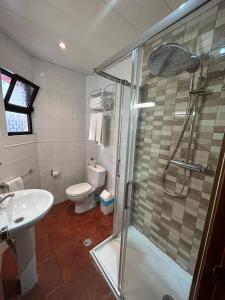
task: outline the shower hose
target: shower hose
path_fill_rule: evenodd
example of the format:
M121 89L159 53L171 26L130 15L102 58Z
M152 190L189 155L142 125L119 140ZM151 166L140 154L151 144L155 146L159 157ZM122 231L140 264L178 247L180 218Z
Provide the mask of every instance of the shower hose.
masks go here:
M174 150L169 158L169 159L164 170L162 178L162 185L164 190L168 195L179 198L184 198L187 196L189 189L189 184L190 176L187 176L187 168L184 169L184 177L180 191L177 192L168 190L167 186L166 185L166 181L168 170L170 166L171 162L174 158L179 148L183 138L185 132L191 118L192 117L191 127L189 133L188 147L185 159L185 164L188 164L192 159L193 161L193 153L191 150L193 135L193 128L195 123L197 107L198 107L198 94L195 96L191 94L191 91L193 91L195 75L195 73L193 73L190 86L189 99L186 111L186 114L182 129L179 136L177 143ZM200 75L199 80L199 84L198 88L200 88L202 84L202 69ZM185 187L187 187L187 188L184 194ZM193 97L194 99L191 98Z

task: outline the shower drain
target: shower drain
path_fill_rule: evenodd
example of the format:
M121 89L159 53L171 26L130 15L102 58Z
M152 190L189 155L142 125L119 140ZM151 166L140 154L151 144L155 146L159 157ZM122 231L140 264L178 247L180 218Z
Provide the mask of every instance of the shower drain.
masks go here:
M85 239L84 242L84 246L88 247L89 246L92 244L92 240L90 239Z
M162 299L163 300L174 300L174 298L172 296L168 295L164 295Z

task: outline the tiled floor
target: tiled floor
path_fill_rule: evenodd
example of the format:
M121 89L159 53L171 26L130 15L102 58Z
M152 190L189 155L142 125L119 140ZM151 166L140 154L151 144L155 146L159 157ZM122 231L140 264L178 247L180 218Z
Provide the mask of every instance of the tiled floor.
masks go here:
M7 299L13 300L17 299L28 300L42 300L46 299L51 300L113 300L114 298L108 287L94 267L89 256L89 250L109 236L112 232L112 214L107 216L103 215L97 206L93 211L80 215L75 215L73 211L73 203L66 201L53 207L49 213L36 227L36 247L37 257L38 281L36 285L26 296L18 297L18 280L16 279L17 271L14 257L8 249L3 256L2 274L1 274ZM83 242L86 238L90 238L93 244L89 247L84 247Z

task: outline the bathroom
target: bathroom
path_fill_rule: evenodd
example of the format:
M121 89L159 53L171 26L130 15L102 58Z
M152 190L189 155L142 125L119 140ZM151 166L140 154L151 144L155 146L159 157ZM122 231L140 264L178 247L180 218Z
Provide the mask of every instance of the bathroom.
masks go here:
M17 1L0 1L0 230L0 299L95 299L160 300L225 299L224 293L217 285L217 278L223 275L214 268L208 276L204 276L214 232L218 232L219 227L214 220L224 219L219 215L224 186L225 72L225 0L191 0L129 1L93 1L21 0ZM13 92L22 85L26 92L26 103L21 105ZM222 253L219 262L213 262L214 266L223 264ZM225 249L221 242L217 248Z

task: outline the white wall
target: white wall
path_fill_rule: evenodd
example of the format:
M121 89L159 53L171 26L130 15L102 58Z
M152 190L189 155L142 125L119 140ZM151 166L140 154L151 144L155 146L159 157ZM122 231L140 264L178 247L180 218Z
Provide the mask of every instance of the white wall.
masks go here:
M86 152L86 160L89 161L90 157L94 157L97 161L106 168L107 174L106 189L115 196L116 174L117 154L118 132L119 109L120 99L120 84L117 84L116 100L115 111L112 115L111 119L110 134L110 142L108 146L99 145L92 141L87 141ZM117 226L116 231L120 231L120 222L122 217L123 199L123 195L125 168L125 164L127 148L127 130L130 100L129 88L126 89L122 105L122 138L120 150L121 163L120 164L120 178L118 182L118 199L116 199L117 203ZM88 134L90 118L89 97L92 90L104 88L106 84L110 83L111 81L96 75L91 76L87 76L86 83L86 116L87 140L88 138ZM131 83L131 74L132 62L131 57L128 57L107 70L106 72L119 78L127 80Z
M41 61L37 59L32 59L33 81L41 87L40 92L34 104L35 111L33 120L34 128L34 132L37 136L37 145L39 162L41 187L50 191L55 195L55 202L63 201L65 198L65 190L69 185L81 182L85 179L85 103L84 99L85 77L80 74L52 64ZM50 169L55 169L60 171L60 176L54 178L50 176Z
M117 138L118 111L120 95L118 87L116 98L116 110L111 122L110 135L110 144L106 147L87 141L89 125L89 107L88 98L92 90L98 88L102 88L110 81L95 75L86 77L78 73L32 57L3 34L0 34L0 66L19 74L39 85L40 89L34 104L33 123L33 134L22 136L8 136L7 134L3 101L0 101L0 163L0 182L25 174L31 167L35 172L24 179L26 188L42 188L51 191L54 195L56 202L65 201L65 190L67 186L85 180L86 163L92 156L108 170L106 189L115 194L115 181ZM130 81L131 71L131 57L120 62L111 68L107 72L119 77ZM60 176L54 179L50 175L50 169L56 169L60 171Z
M0 167L0 182L25 174L30 167L36 171L32 174L24 179L26 188L41 188L49 190L54 194L55 202L65 201L65 188L71 184L83 181L85 176L85 103L84 99L85 85L85 76L73 71L31 57L22 49L4 35L0 33L0 66L21 75L39 85L40 89L34 105L35 110L32 116L34 134L25 136L13 136L9 137L7 134L3 101L0 101L0 161L2 164ZM53 179L50 175L50 169L58 169L60 172L60 176Z
M36 137L35 135L14 136L8 136L6 126L5 113L1 90L0 91L0 161L3 165L0 165L0 182L22 175L28 172L29 168L31 168L36 171L30 176L24 178L25 187L30 188L39 187L39 169L37 152ZM0 66L19 74L32 81L31 57L28 55L12 41L4 35L0 33Z

